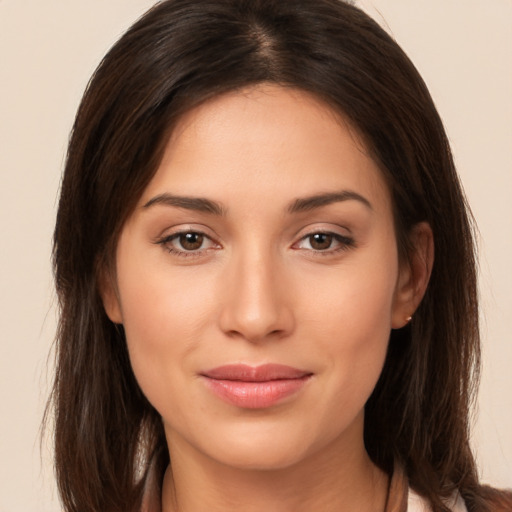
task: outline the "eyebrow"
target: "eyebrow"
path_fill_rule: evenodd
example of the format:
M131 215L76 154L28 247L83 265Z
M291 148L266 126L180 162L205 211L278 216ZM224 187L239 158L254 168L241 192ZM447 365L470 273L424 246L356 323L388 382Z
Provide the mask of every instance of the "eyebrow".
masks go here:
M308 211L332 204L333 203L354 200L361 203L371 210L373 210L371 203L363 196L353 191L347 190L329 193L325 193L297 199L292 203L288 209L289 213L295 213Z
M198 197L178 196L166 193L162 193L152 198L143 205L144 209L157 205L171 206L221 216L225 215L226 211L224 207L219 203L205 198ZM293 201L288 208L288 212L292 214L312 210L338 202L342 202L350 200L354 200L361 203L371 210L373 210L371 203L364 197L354 191L346 190L342 190L344 191L319 194L303 198L299 198Z
M160 205L171 206L191 210L222 216L225 212L224 208L219 203L205 198L180 196L164 193L156 196L143 205L143 208L149 208L155 205Z

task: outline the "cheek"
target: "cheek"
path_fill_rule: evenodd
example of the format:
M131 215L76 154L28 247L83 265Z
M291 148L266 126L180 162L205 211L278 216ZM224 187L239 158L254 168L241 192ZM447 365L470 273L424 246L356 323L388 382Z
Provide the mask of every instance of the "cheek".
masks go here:
M388 293L380 293L373 285L365 289L359 281L357 291L351 291L341 296L335 307L323 313L324 323L319 328L322 332L320 339L320 350L331 355L330 362L334 374L343 380L343 385L355 389L367 379L371 382L376 381L381 371L385 356L391 328L391 314L392 299Z
M342 267L334 274L313 275L303 282L300 294L304 299L301 315L309 318L311 326L319 333L323 333L322 338L332 341L339 339L344 341L340 348L344 346L358 350L371 343L375 337L380 338L379 333L387 338L391 329L391 321L398 269L397 261L391 249L389 257L375 258L369 252L368 257Z
M194 286L200 276L186 275L175 272L160 257L148 263L147 256L138 255L136 249L126 250L121 254L130 256L118 258L118 283L123 321L131 364L136 378L143 392L157 410L173 406L168 402L170 389L179 388L182 384L183 372L187 372L187 355L193 352L201 338L211 305L206 298L212 296L209 283L203 281L202 286Z
M332 387L338 394L331 405L338 409L347 407L356 411L362 407L373 390L381 372L385 360L391 327L393 301L398 269L397 260L391 247L388 257L374 258L368 258L364 264L341 268L337 278L321 289L317 285L315 296L303 310L303 318L310 318L308 332L304 338L317 340L315 351L328 356L325 360L326 368ZM312 289L313 282L305 283L305 289Z

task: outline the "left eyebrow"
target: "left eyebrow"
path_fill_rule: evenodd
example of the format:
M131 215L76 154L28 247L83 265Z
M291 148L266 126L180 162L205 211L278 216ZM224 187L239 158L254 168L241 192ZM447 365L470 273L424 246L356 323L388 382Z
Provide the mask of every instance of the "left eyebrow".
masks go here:
M295 213L313 210L333 203L354 200L360 202L368 208L373 211L373 208L370 202L363 196L353 191L347 190L342 190L344 191L320 194L294 200L288 208L288 213Z

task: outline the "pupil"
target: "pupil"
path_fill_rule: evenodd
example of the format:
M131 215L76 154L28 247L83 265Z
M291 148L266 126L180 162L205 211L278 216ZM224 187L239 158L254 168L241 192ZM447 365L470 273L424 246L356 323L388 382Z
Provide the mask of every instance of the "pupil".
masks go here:
M184 249L189 250L196 250L200 248L203 242L203 235L196 233L187 233L180 236L180 243Z
M331 245L332 241L332 235L320 233L312 235L310 242L313 249L322 250L328 249Z

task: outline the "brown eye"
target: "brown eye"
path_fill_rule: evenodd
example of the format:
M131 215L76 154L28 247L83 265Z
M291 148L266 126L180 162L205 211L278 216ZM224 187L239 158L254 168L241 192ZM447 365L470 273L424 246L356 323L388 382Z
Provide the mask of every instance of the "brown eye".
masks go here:
M330 248L332 244L333 238L333 234L323 233L315 233L315 234L308 236L311 248L315 250L326 250Z
M192 233L186 233L180 234L178 240L179 240L179 244L184 250L189 251L199 250L202 246L204 241L204 235L199 233L195 233L191 232Z
M201 232L195 231L187 231L183 231L174 233L159 240L156 243L163 246L168 252L177 256L185 257L190 256L198 257L203 256L212 249L219 249L222 247L213 241L209 236Z
M312 252L313 254L334 255L340 251L348 249L355 246L355 242L353 238L336 233L327 231L325 232L320 231L303 236L293 247L293 248Z

